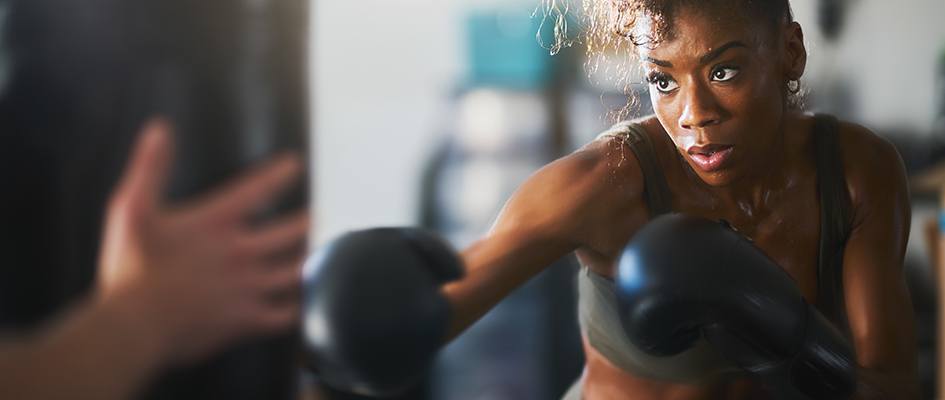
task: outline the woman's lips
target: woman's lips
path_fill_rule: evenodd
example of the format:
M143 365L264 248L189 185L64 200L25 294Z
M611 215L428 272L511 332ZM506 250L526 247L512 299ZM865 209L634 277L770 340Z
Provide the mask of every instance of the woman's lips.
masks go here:
M688 152L696 167L705 172L711 172L722 168L729 159L733 150L733 146L729 145L711 145L699 147L694 146L689 149Z

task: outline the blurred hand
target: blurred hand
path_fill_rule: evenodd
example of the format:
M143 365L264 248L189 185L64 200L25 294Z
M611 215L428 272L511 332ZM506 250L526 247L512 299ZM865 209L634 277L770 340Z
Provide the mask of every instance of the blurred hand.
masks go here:
M136 145L126 171L109 202L99 265L99 291L102 298L126 302L147 326L168 358L163 362L175 364L197 361L242 338L289 329L297 320L299 312L298 294L308 217L305 211L262 226L250 226L249 219L252 214L270 201L298 176L301 166L297 157L284 156L252 170L209 194L185 204L171 207L163 203L162 196L172 157L171 136L166 122L157 120L147 124Z

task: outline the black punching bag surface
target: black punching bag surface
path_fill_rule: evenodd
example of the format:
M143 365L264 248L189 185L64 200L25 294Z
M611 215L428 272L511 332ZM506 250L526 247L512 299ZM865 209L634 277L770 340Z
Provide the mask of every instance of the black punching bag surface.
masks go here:
M175 161L168 195L171 202L191 198L227 180L246 167L288 150L304 153L306 147L307 115L306 45L308 5L306 0L0 0L0 141L0 183L5 187L0 205L0 329L22 329L37 325L88 292L94 277L105 203L124 167L131 146L144 122L156 115L167 117L175 129ZM150 399L294 399L295 393L297 333L242 344L203 364L164 373L140 397ZM304 180L261 217L267 218L305 203Z

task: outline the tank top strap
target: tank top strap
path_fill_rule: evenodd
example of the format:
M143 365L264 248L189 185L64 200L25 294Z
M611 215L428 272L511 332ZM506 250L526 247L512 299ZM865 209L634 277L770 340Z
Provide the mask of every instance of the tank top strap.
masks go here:
M655 149L650 138L645 129L641 124L631 121L625 121L615 125L600 136L607 136L618 137L623 139L637 158L644 180L644 195L651 218L671 212L671 193L668 187L665 176L656 156Z
M852 206L846 182L838 139L839 123L835 117L818 113L814 120L813 135L817 175L817 182L820 199L820 237L817 273L817 308L831 320L844 324L840 330L848 331L843 292L843 251L852 226Z

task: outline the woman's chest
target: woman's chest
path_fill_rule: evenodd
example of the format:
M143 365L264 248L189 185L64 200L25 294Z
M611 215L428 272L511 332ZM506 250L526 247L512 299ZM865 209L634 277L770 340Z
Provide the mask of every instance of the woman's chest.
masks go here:
M672 211L714 220L723 220L752 241L755 245L793 277L802 293L809 302L816 302L820 228L820 203L815 188L802 188L783 196L774 206L757 213L752 213L732 207L722 207L708 202L692 201L699 199L692 197L673 201ZM616 262L625 246L637 231L647 223L648 219L637 216L601 229L601 236L609 236L612 240L598 242L598 246L586 246L576 252L581 264L602 275L614 277L616 273ZM684 251L687 243L679 243L680 250ZM680 193L673 197L679 198Z

